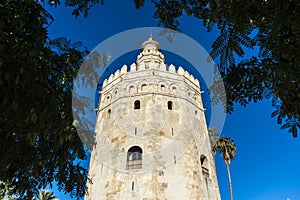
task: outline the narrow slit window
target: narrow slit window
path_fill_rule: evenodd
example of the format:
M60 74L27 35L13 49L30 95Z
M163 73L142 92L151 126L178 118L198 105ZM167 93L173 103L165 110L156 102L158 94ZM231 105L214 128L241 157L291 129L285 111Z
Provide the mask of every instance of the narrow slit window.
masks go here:
M136 126L134 131L135 135L137 135L137 128Z
M111 109L109 109L107 115L109 119L111 115Z
M173 102L172 101L168 101L167 105L169 110L173 110Z
M134 109L140 109L140 101L138 100L137 99L134 103Z
M176 156L174 156L174 164L176 164Z
M174 129L172 127L172 136L174 136Z
M132 181L132 191L134 191L134 181Z

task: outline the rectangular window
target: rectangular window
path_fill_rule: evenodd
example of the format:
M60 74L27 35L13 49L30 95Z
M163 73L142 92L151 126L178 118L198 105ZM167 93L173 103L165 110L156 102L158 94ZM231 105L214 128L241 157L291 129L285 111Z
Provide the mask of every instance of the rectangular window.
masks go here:
M132 181L132 191L134 191L134 181Z

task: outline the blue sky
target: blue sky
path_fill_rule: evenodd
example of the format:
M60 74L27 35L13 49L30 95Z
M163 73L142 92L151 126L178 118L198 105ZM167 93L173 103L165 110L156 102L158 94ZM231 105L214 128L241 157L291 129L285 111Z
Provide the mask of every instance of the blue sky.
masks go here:
M295 139L285 131L281 131L275 119L269 116L273 110L269 101L263 101L256 104L252 103L245 108L237 105L236 104L235 111L232 115L227 115L225 125L221 135L228 135L235 141L237 148L237 156L230 166L233 185L233 195L235 199L242 200L285 200L288 198L291 200L296 200L300 199L300 180L299 138ZM85 46L90 50L106 39L120 32L135 28L156 26L157 22L153 17L153 6L149 3L139 10L136 10L132 1L121 1L111 0L105 2L104 6L99 5L92 9L89 14L88 19L82 17L76 18L71 15L72 10L61 6L57 8L49 8L48 11L54 16L55 20L49 28L49 34L51 38L64 36L73 41L82 41ZM203 27L201 22L190 17L183 16L179 19L182 32L197 41L208 51L211 49L211 45L218 32L215 30L208 34ZM216 156L217 171L221 196L223 200L229 199L227 177L226 170L224 162L220 156ZM62 200L72 198L54 189L55 194ZM127 64L126 55L123 62Z

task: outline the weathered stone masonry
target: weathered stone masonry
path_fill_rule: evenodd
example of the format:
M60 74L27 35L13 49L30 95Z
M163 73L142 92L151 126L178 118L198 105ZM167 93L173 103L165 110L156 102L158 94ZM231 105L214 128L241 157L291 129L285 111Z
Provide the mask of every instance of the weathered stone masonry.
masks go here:
M214 159L212 155L201 96L199 81L181 67L176 68L174 65L166 66L164 56L160 51L160 44L150 37L141 47L141 52L138 56L136 62L129 67L125 65L104 81L99 103L96 130L96 145L93 150L90 163L89 176L94 184L88 183L88 194L84 199L89 200L100 200L104 199L113 200L125 200L129 199L144 200L173 200L198 199L205 200L209 199L216 200L220 199Z

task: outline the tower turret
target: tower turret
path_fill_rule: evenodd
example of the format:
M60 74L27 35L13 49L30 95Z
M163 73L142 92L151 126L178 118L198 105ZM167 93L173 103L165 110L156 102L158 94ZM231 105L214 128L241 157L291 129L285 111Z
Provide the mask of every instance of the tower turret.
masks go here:
M137 58L137 62L138 66L140 64L154 63L158 63L159 64L164 63L164 55L160 52L161 48L159 43L157 41L153 40L152 36L150 37L149 37L147 41L143 42L141 46L141 52L138 56Z

